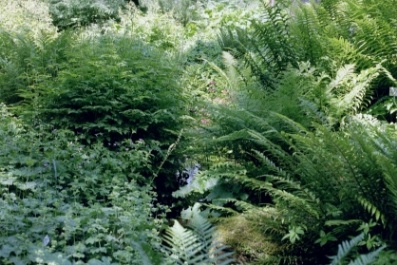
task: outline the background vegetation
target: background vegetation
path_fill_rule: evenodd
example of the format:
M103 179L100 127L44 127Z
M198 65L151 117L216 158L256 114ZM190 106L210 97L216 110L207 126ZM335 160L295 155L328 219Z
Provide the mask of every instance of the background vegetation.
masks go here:
M395 24L396 2L367 0L277 1L272 6L267 1L177 0L106 1L42 0L0 1L0 264L321 264L397 264L397 162L396 105L395 99L397 35Z

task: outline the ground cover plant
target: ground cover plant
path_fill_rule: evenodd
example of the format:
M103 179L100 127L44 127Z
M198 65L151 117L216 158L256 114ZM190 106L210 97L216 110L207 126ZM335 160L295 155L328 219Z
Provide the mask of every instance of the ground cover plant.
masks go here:
M76 142L72 132L61 130L48 134L25 128L19 119L12 116L2 104L1 115L1 133L2 137L1 168L1 249L0 259L3 264L47 264L53 262L57 264L152 264L155 253L152 249L159 243L158 228L162 221L151 216L154 209L153 193L150 186L137 184L143 176L139 173L144 167L149 167L149 154L144 144L123 144L115 158L113 153L100 144L91 147L83 146Z
M294 1L153 0L127 1L18 0L0 2L0 264L365 264L393 264L397 262L396 222L397 194L395 102L392 89L396 86L396 62L395 1L352 0Z

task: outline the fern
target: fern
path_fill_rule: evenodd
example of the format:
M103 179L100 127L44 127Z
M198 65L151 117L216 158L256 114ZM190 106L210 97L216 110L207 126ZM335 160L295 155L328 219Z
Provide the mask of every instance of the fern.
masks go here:
M274 172L276 175L281 176L286 179L290 178L289 177L288 172L287 172L283 169L275 164L275 162L269 158L259 151L257 150L253 150L253 152L255 156L258 160L262 162L262 164L268 168L270 173Z
M364 233L362 233L348 241L343 241L338 247L338 251L336 255L331 257L330 256L331 261L330 265L334 265L343 264L343 263L351 252L359 243L361 241L364 239ZM350 265L365 265L372 264L383 250L386 247L384 246L381 247L369 253L360 255L356 258L348 263Z
M265 18L260 21L253 21L253 27L255 30L254 36L255 42L251 42L252 50L255 53L247 53L246 58L247 63L259 77L264 85L272 87L272 74L276 75L286 69L286 68L289 63L294 64L296 59L291 46L292 41L290 35L288 22L289 18L284 9L284 3L282 2L277 2L276 6L266 8ZM264 23L261 21L267 21Z
M215 229L209 222L209 221L200 214L197 205L192 207L191 214L187 217L190 229L185 228L176 220L174 221L174 225L167 230L164 239L166 245L163 245L163 250L168 253L176 264L208 264L225 265L234 263L233 254L227 251L227 247L216 241L214 235Z
M364 207L367 212L368 212L374 217L376 221L381 221L383 225L384 224L386 223L385 217L379 209L365 198L361 197L358 197L357 199L360 204Z
M304 4L299 2L296 7L292 9L293 16L290 24L291 38L295 40L293 49L297 56L299 56L299 61L308 61L314 65L320 64L322 56L326 53L325 49L325 38L320 34L322 30L321 17L319 17L316 7L311 4Z
M340 263L349 253L355 246L357 246L360 241L364 239L364 235L363 233L353 238L349 241L343 241L338 247L338 251L336 255L332 257L331 258L331 264L329 265L335 265L340 264Z
M253 169L246 164L249 169L243 175L236 172L222 173L222 178L231 180L242 185L254 193L259 194L265 192L270 195L277 213L271 218L267 217L261 219L266 235L271 235L273 231L278 231L272 235L279 240L288 233L288 226L293 227L297 225L307 227L303 237L303 243L318 234L318 229L329 229L331 223L338 223L343 225L331 226L336 235L342 235L351 231L359 222L371 217L384 223L384 229L394 235L396 230L390 226L394 221L394 208L385 205L395 205L395 186L393 178L395 153L393 130L387 124L383 125L372 117L366 115L346 116L340 132L336 132L326 124L313 124L310 129L281 114L273 113L271 117L273 125L278 119L278 126L286 129L288 133L278 131L274 128L270 129L269 122L261 122L264 126L263 130L250 129L246 128L219 138L218 143L225 143L237 142L243 139L249 143L255 143L255 149L250 150L250 159L254 158L258 160L257 168ZM251 113L239 111L240 119L242 113L253 120L262 120ZM240 207L246 213L253 211L247 207ZM295 252L299 247L299 241L295 241ZM277 224L272 218L276 218L281 224ZM257 174L261 169L263 174ZM221 170L230 170L229 167ZM246 126L251 126L247 121Z
M378 256L382 253L381 252L387 247L383 246L371 252L366 254L362 254L359 256L354 260L349 263L349 265L366 265L373 264L373 262L377 260Z
M395 127L381 122L368 115L363 115L385 92L389 85L395 83L395 29L390 10L395 10L395 4L366 1L324 1L317 5L298 5L292 9L287 9L281 3L253 22L250 30L239 32L228 29L223 30L221 39L234 58L225 58L231 68L222 69L218 66L218 72L232 92L234 101L224 108L219 106L212 109L212 124L204 129L211 141L209 150L229 161L234 160L245 169L244 173L233 168L213 168L208 171L223 180L240 185L247 190L249 203L258 208L272 209L272 216L262 215L254 208L240 206L244 214L250 213L257 218L259 225L274 242L278 242L287 235L292 236L295 228L301 227L304 233L281 254L292 256L298 253L307 264L322 264L327 262L323 259L336 244L327 240L325 249L313 245L321 231L343 238L352 233L360 223L373 219L384 225L372 228L385 241L395 244L395 214L396 196L395 163L396 159ZM235 60L244 59L252 74L262 85L258 90L250 90L235 77L241 67ZM228 199L232 214L236 215L235 201ZM384 19L378 14L385 14Z
M230 89L233 88L233 90L231 91L238 89L238 88L242 83L240 79L240 77L237 71L237 62L233 56L229 53L224 51L222 55L223 59L223 63L225 64L226 70L226 71L223 70L215 64L211 62L206 62L225 80L226 80L227 84L226 89Z

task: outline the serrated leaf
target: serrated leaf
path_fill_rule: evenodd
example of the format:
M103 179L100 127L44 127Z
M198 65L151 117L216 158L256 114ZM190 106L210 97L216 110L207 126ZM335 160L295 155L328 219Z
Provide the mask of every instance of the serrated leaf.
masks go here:
M43 239L43 243L42 241L43 245L43 246L47 246L50 242L50 238L47 234Z
M7 258L9 257L11 252L15 250L15 248L11 246L6 244L1 247L0 254L1 257Z
M2 176L0 179L0 183L3 185L8 186L13 185L16 180L17 180L17 178L8 176L4 178Z
M24 183L17 183L16 185L19 189L24 190L29 190L27 189L33 190L36 186L37 185L36 182L26 182Z

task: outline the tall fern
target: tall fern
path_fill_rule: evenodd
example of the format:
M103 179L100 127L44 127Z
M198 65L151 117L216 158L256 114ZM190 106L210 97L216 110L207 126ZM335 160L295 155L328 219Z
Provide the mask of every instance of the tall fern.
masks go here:
M202 130L207 134L207 149L222 157L219 161L238 164L241 170L225 167L222 173L216 165L208 171L208 175L242 186L249 195L245 199L255 207L239 207L236 198L228 198L230 214L249 213L273 242L290 242L287 248L280 251L284 256L299 257L288 262L305 262L309 264L323 264L337 247L334 238L343 238L356 233L360 223L373 222L377 224L371 230L377 237L395 247L396 230L392 225L395 221L395 150L395 127L364 113L386 93L384 89L394 82L393 74L395 67L393 22L387 9L394 10L396 5L371 1L351 1L326 1L317 5L298 5L292 11L281 4L270 10L252 24L254 35L247 31L243 39L239 41L241 32L228 32L228 45L235 45L236 58L244 56L245 62L252 74L251 80L256 79L262 86L253 90L239 83L231 102L227 105L212 107L212 123ZM239 80L228 77L243 69L237 63L238 71L224 71L224 77L229 80ZM256 208L271 209L272 215L260 215ZM390 52L386 48L387 44L391 46ZM320 246L314 242L323 242ZM236 41L230 41L233 36Z

